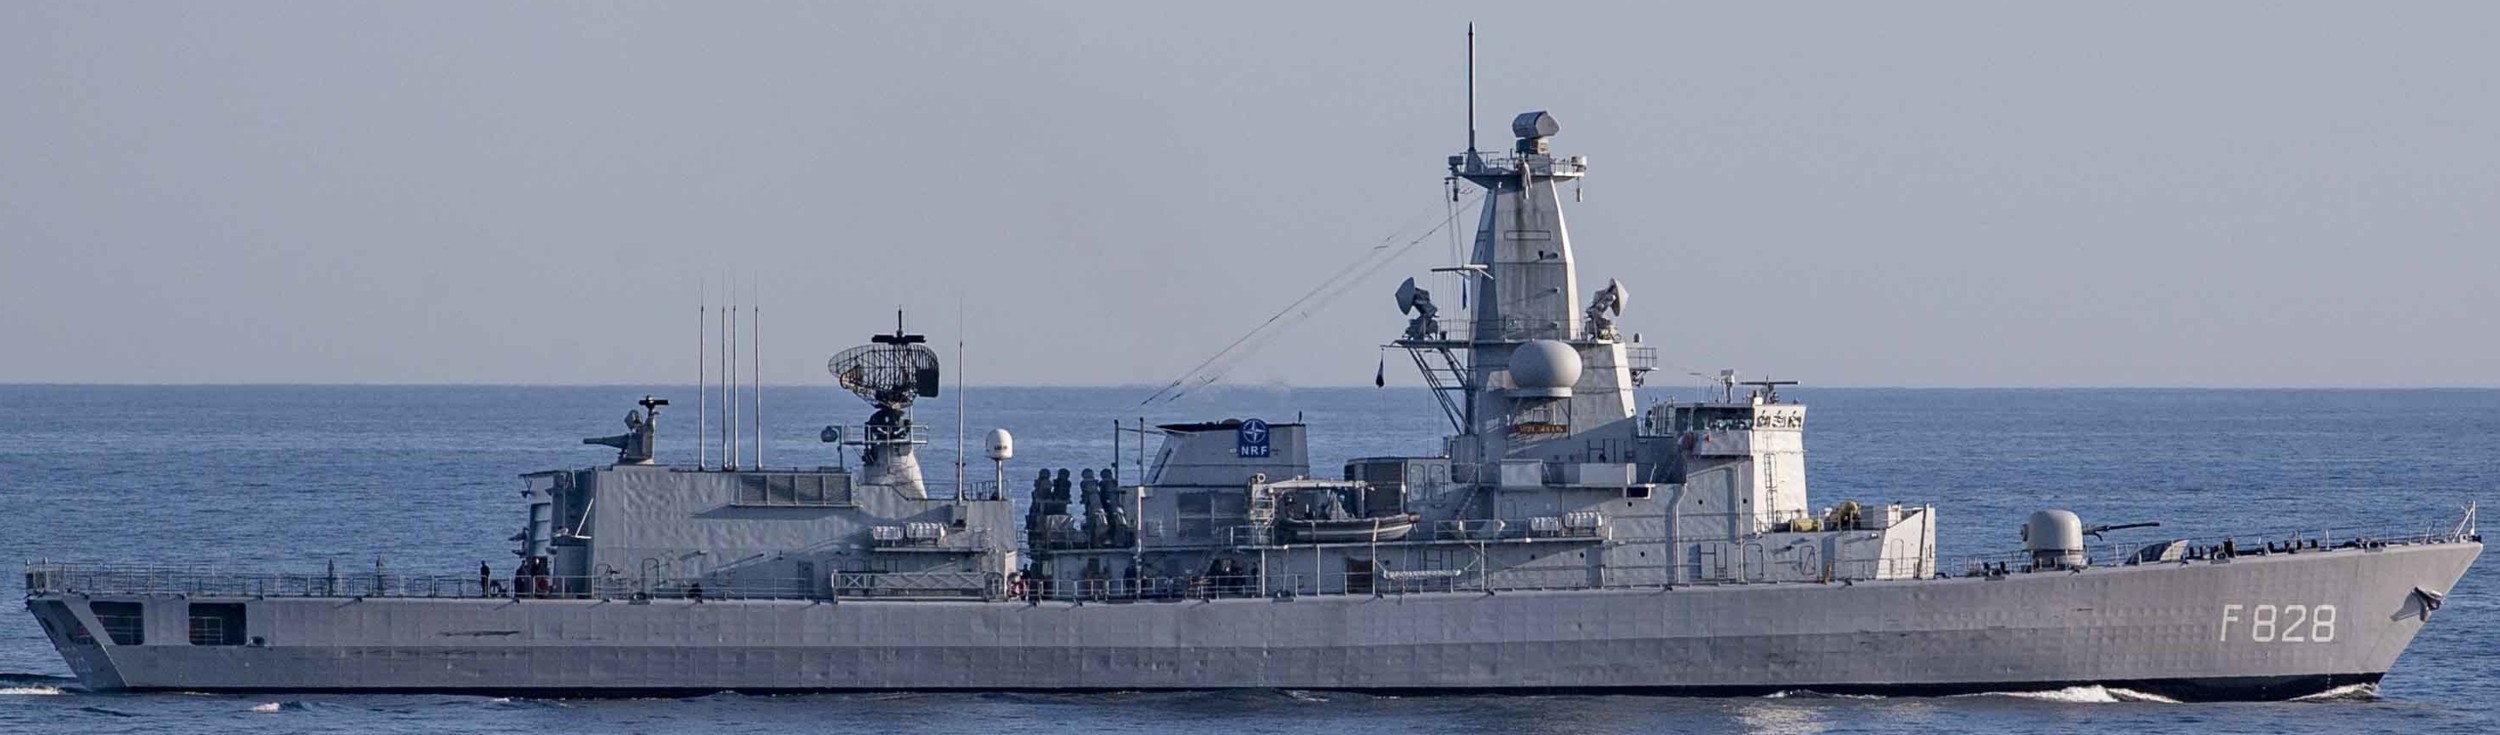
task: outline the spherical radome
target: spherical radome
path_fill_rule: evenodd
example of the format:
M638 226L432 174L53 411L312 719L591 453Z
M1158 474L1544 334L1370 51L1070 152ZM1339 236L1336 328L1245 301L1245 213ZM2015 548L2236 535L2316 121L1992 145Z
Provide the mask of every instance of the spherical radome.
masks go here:
M1512 352L1509 367L1512 381L1519 394L1530 396L1559 397L1570 395L1570 390L1581 376L1583 365L1580 357L1570 345L1554 340L1532 340L1521 345Z
M1012 458L1014 453L1012 436L1005 428L994 429L988 434L986 456L991 460L1003 461Z

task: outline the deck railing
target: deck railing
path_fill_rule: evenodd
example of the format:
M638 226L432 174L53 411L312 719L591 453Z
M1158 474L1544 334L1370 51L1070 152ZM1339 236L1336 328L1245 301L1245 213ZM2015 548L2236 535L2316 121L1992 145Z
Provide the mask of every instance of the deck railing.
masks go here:
M726 576L691 579L649 580L621 575L490 577L471 575L418 575L381 572L236 573L204 568L31 562L26 565L25 589L28 594L57 593L226 597L596 599L696 598L705 599L809 599L826 597L826 592L809 579L742 579Z
M2217 560L2238 557L2307 553L2319 551L2480 541L2475 506L2468 505L2460 518L2435 520L2413 525L2352 526L2302 530L2271 531L2190 538L2143 536L2137 542L2109 541L2088 543L2083 555L2088 568L2171 561ZM2036 564L2033 551L2011 551L1964 556L1963 573L1972 576L2066 570L2064 566ZM2148 547L2155 548L2178 543L2176 558L2144 557Z
M1058 580L1030 578L1012 582L1009 596L1014 599L1078 602L1126 602L1348 595L1388 596L1440 592L1518 592L1525 591L1659 588L1667 565L1613 566L1595 571L1585 568L1517 568L1487 571L1476 568L1412 570L1381 569L1370 572L1289 573L1171 576Z
M1478 592L1659 587L1691 582L1669 564L1485 569L1480 561L1449 569L1379 569L1338 573L1293 573L1281 568L1179 577L1109 578L1055 580L966 572L833 572L822 579L710 577L695 579L655 579L623 575L488 577L473 575L409 575L380 570L291 573L239 573L200 567L82 564L41 561L25 564L26 594L173 595L227 597L599 599L611 600L684 599L716 600L853 598L1105 601L1147 601L1320 594L1386 595L1431 592ZM2182 544L2180 558L2190 560L2480 541L2473 507L2460 518L2400 528L2332 529L2179 540L2147 539L2150 544ZM1964 574L1972 577L2038 571L2028 551L1965 556ZM2133 564L2145 543L2101 543L2086 551L2091 567ZM1883 559L1851 561L1876 566L1835 570L1837 579L1871 579L1887 571L1880 566L1910 564L1915 575L1917 559ZM1740 574L1718 582L1746 581Z

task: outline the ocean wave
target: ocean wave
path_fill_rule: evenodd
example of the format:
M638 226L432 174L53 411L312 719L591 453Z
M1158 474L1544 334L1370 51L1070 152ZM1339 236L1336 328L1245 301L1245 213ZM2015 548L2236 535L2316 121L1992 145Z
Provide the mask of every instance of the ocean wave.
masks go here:
M82 711L124 718L133 718L140 716L133 713L97 706L88 706L79 708Z

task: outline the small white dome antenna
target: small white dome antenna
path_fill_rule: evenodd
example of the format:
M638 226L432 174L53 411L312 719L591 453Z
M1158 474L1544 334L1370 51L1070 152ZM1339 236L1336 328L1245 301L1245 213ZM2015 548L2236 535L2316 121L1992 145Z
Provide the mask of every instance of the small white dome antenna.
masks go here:
M1004 481L1004 462L1014 457L1013 436L1004 428L994 428L987 435L985 456L994 463L996 489L1001 500L1007 498Z

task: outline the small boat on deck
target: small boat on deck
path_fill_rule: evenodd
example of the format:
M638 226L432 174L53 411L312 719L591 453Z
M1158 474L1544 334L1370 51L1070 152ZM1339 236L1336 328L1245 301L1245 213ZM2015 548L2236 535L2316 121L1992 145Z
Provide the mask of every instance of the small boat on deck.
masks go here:
M1284 540L1296 543L1336 543L1403 540L1410 534L1418 520L1418 515L1408 513L1381 517L1334 519L1290 519L1278 521L1278 529Z
M1273 494L1281 513L1275 524L1279 543L1352 543L1403 540L1409 536L1420 518L1417 514L1398 510L1392 504L1373 499L1374 489L1366 483L1317 480L1293 480L1266 484L1260 489Z

